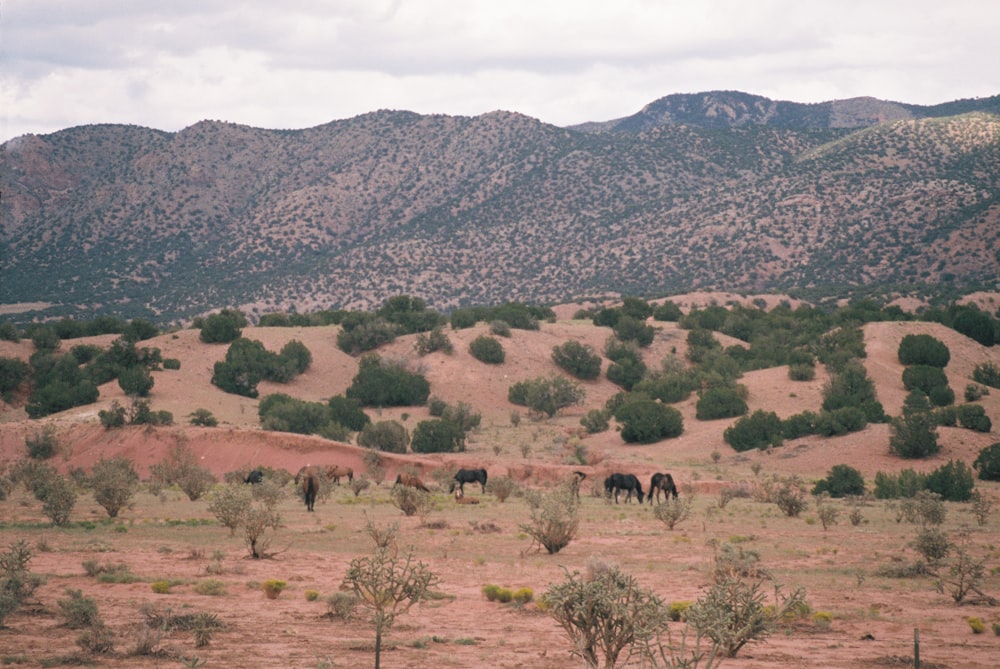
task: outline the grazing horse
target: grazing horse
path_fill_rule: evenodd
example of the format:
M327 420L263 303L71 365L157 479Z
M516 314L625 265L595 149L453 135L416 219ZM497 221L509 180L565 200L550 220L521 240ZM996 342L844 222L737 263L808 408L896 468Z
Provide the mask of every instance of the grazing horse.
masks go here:
M616 505L619 501L619 492L623 491L627 493L626 502L629 503L634 492L637 496L638 501L641 505L644 495L639 480L634 475L630 474L613 473L605 479L604 483L606 495L610 498L613 492Z
M675 500L678 498L678 490L670 473L656 473L651 477L650 488L648 495L650 505L653 501L654 490L655 490L656 502L659 503L660 492L664 492L665 501L669 501L671 494Z
M326 468L325 474L328 480L338 485L340 484L340 478L346 476L351 483L354 477L353 469L350 467L335 465L331 465Z
M258 484L262 483L264 476L263 469L258 468L249 472L244 479L244 484Z
M308 465L301 468L296 475L294 480L296 485L301 485L307 511L313 512L316 499L320 486L319 473L315 467Z
M430 492L424 483L415 475L405 472L397 475L397 477L393 487L400 485L407 486L426 492Z
M479 469L459 469L455 475L454 480L450 486L449 493L453 492L457 486L464 495L464 484L478 482L481 486L482 492L485 493L485 486L487 482L487 473L486 469L481 468Z
M584 472L578 470L573 472L570 481L570 491L574 498L578 500L580 499L580 486L587 476Z

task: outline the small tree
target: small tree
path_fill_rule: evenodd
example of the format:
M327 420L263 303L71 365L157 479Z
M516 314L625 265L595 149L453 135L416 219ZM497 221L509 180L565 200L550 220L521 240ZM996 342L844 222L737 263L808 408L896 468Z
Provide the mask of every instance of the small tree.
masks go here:
M358 445L384 452L395 453L405 453L410 442L410 438L405 427L397 421L390 420L366 424L357 437Z
M575 538L579 525L578 502L567 485L562 485L548 493L537 493L527 497L531 510L529 523L520 525L520 529L550 554L557 553Z
M904 411L903 417L895 418L891 421L890 430L891 434L889 448L890 452L904 458L924 458L935 454L940 450L934 416L930 411L913 410L915 411Z
M586 393L576 382L559 375L554 375L550 377L539 377L535 379L516 383L509 388L508 399L511 403L526 406L533 412L553 417L560 409L582 402Z
M154 380L150 371L146 366L140 365L134 365L123 370L119 373L118 380L119 386L126 395L137 397L147 397L154 386Z
M633 401L627 402L615 412L615 417L622 425L621 437L627 443L640 443L645 444L680 436L683 431L683 419L681 413L673 407L649 399L640 399Z
M589 668L615 669L621 654L625 651L627 659L638 645L640 652L644 652L666 627L669 618L667 608L661 599L650 590L640 587L634 576L620 570L618 566L599 563L590 563L587 574L566 571L566 580L550 588L544 596L553 616L570 637L573 654L580 656Z
M783 425L781 420L775 412L758 410L748 416L743 416L723 432L723 439L731 445L733 449L740 452L756 448L763 450L770 446L780 446L783 442Z
M22 539L10 545L8 551L0 554L0 627L2 627L6 618L19 608L44 581L41 577L30 572L29 567L32 554L27 541Z
M1000 441L980 450L979 454L973 464L973 468L978 471L978 478L982 480L996 481L1000 481Z
M818 495L825 493L834 498L839 498L851 495L863 495L865 489L863 476L857 469L844 464L839 464L831 468L826 478L818 481L811 494Z
M54 426L48 425L40 431L30 436L25 436L25 445L29 457L38 460L45 460L54 456L59 450L59 443Z
M234 341L241 336L243 327L248 324L245 316L240 311L224 308L221 312L209 315L200 322L201 329L200 336L201 341L207 343L225 343Z
M703 392L696 403L696 419L701 420L711 420L745 415L748 409L747 405L740 391L734 387L721 386L707 389Z
M472 341L469 345L469 351L472 356L481 362L489 364L502 364L505 359L505 353L502 344L496 338L481 335Z
M139 476L129 459L124 457L101 459L94 465L90 478L90 482L96 502L103 507L111 518L116 518L120 510L128 505L138 488Z
M596 379L600 375L601 367L601 359L590 346L572 340L552 348L552 354L553 362L568 373L579 379L586 380Z
M421 453L461 452L465 450L465 434L460 425L449 420L441 419L431 419L419 422L413 432L411 444L413 452Z
M232 483L216 489L211 494L208 509L219 521L222 525L230 529L230 536L234 536L244 519L244 515L251 502L252 494L248 486L242 483Z
M398 616L404 614L414 605L428 598L440 580L424 563L414 560L412 547L401 550L396 543L396 525L392 528L388 540L381 536L387 531L377 528L370 521L366 529L376 545L371 556L352 559L343 582L356 596L360 605L370 610L372 623L375 629L375 669L379 669L383 635L389 631Z
M64 526L68 524L77 498L77 494L73 482L63 476L57 474L46 478L35 491L36 498L42 502L42 512L57 526Z
M900 363L904 365L928 365L941 368L946 367L950 359L950 353L948 348L944 343L930 335L924 334L908 334L903 337L898 349L898 358Z

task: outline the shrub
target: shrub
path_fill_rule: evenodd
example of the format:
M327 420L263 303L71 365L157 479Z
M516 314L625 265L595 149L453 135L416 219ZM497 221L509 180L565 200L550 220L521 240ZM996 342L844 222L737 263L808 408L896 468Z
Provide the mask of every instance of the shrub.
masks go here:
M883 422L885 418L883 407L877 400L874 385L863 365L857 362L850 362L839 371L824 388L824 401L821 408L826 411L832 411L845 407L855 407L861 409L869 422Z
M585 396L585 392L576 382L558 375L548 377L542 377L513 384L508 390L508 399L511 403L525 406L535 413L542 414L552 417L561 409L582 402Z
M749 416L742 417L724 431L723 438L733 449L740 452L750 450L755 448L763 450L771 446L781 446L784 437L783 423L776 413L758 410Z
M819 416L815 412L805 411L791 416L781 421L781 430L783 438L790 440L816 433L816 426Z
M528 587L522 587L512 592L512 601L517 605L521 606L534 600L534 594L532 589Z
M346 353L353 356L375 349L394 340L397 333L397 326L381 318L377 318L370 314L359 316L353 315L349 318L343 319L341 323L342 328L337 337L337 346Z
M1000 366L990 362L978 364L974 369L972 376L973 380L988 387L1000 389Z
M384 452L395 453L405 453L410 440L409 434L404 426L396 421L389 420L370 423L363 428L357 438L358 445Z
M252 491L240 481L235 483L231 483L213 490L210 496L208 507L208 511L214 515L222 525L230 529L230 536L234 536L236 531L243 521L245 512L251 501Z
M820 495L825 493L834 498L841 498L847 496L859 496L864 494L865 488L863 476L860 471L846 464L839 464L831 468L826 478L818 482L812 491L812 495Z
M991 431L992 427L992 423L983 406L971 404L966 404L956 407L956 413L957 421L963 427L978 432L987 433Z
M413 432L411 444L412 450L416 453L422 453L461 452L465 450L465 433L459 425L449 420L441 419L432 419L419 422Z
M494 584L488 584L482 587L481 591L488 601L493 602L499 600L499 594L502 588L498 585Z
M547 493L538 493L528 498L530 509L530 519L528 523L520 525L520 529L550 554L557 553L575 538L579 525L578 502L566 485L558 487Z
M388 407L393 406L419 406L426 403L430 389L429 382L421 374L408 371L399 363L385 362L376 354L369 354L361 358L358 371L345 393L346 398L357 400L362 406Z
M932 566L936 565L947 556L950 551L952 546L947 536L943 531L936 527L924 527L919 531L914 543L915 550Z
M571 375L582 380L591 380L599 377L601 369L601 357L589 346L576 341L569 341L552 348L552 358L555 364Z
M1000 481L1000 441L980 450L979 454L973 464L973 468L977 470L979 479L991 481Z
M472 356L481 362L488 364L502 364L505 359L505 355L503 347L499 340L493 337L482 335L472 341L469 345L469 351Z
M640 443L644 444L653 443L664 439L678 437L683 431L683 419L681 414L677 409L652 400L644 399L626 403L615 412L615 419L622 424L621 436L626 443Z
M986 628L984 623L981 618L973 616L968 618L967 621L973 634L980 634L984 632Z
M151 589L153 593L160 594L169 594L171 587L171 583L166 580L159 580L151 582Z
M287 582L279 579L269 579L264 582L261 587L262 590L268 599L277 599L280 594L287 586Z
M867 424L864 412L859 408L851 406L846 406L832 411L822 411L815 418L814 433L827 437L838 436L862 430Z
M890 423L890 441L889 448L890 452L904 458L924 458L937 453L940 449L934 418L931 413L924 411L904 411L904 416L893 419Z
M49 478L35 492L36 497L42 502L42 510L55 526L64 526L68 524L77 498L73 483L67 478L60 475L56 475Z
M188 445L176 444L169 448L166 455L162 461L150 467L150 479L155 486L170 485L178 485L191 501L199 499L215 483L215 478L211 471L199 465L196 457Z
M581 657L587 667L616 667L621 653L627 650L629 655L633 646L646 647L666 628L668 617L666 608L661 599L650 590L641 587L633 575L622 571L618 566L592 562L586 574L566 572L566 579L548 589L544 596L548 610L568 635L571 642L571 652Z
M90 627L101 622L96 601L92 598L84 596L81 590L76 590L67 588L66 593L69 598L57 600L57 604L59 608L59 616L65 626L71 629L82 629Z
M205 596L220 596L225 595L227 590L225 582L219 579L210 578L197 582L193 589L197 594Z
M655 328L642 321L627 315L622 315L612 329L615 335L620 341L627 342L633 342L640 347L648 347L652 342L655 335Z
M44 581L41 577L30 572L29 567L33 553L24 539L11 543L6 552L0 554L0 625L21 606Z
M607 410L597 409L592 409L580 419L580 424L586 430L588 434L594 434L605 431L609 428L610 414Z
M354 613L358 604L358 600L356 595L352 593L342 592L338 592L327 597L326 601L328 613L331 618L348 621L354 617Z
M701 395L696 405L696 418L700 420L712 420L740 416L744 415L748 409L747 405L740 392L735 388L725 386L706 389Z
M430 331L430 333L421 333L417 336L414 347L418 354L422 356L435 352L440 351L449 355L453 353L454 347L446 333L439 326Z
M330 410L330 414L331 420L342 425L355 432L359 432L371 422L369 417L364 412L360 402L356 399L346 397L342 395L335 395L328 400L327 404Z
M200 321L200 339L205 343L226 343L234 341L242 335L242 327L246 327L248 323L246 318L240 311L231 309L223 309L220 313L211 314ZM199 322L195 321L198 327Z
M930 335L924 334L908 334L903 337L898 349L898 358L900 363L906 366L913 365L927 365L940 368L946 367L950 359L950 353L948 348L944 343Z
M492 320L489 324L489 332L496 336L507 337L511 337L511 327L505 320Z
M174 358L167 358L163 360L162 366L166 370L181 370L181 360Z
M189 413L190 424L195 426L214 427L218 426L218 421L209 410L203 408L199 408L190 414Z
M947 386L948 382L947 378L942 368L925 365L914 365L904 369L902 377L904 386L908 391L919 390L928 395L936 386Z
M147 397L154 386L154 380L150 371L147 367L140 365L136 365L127 368L121 371L118 376L118 382L121 389L126 395L138 397Z
M790 380L797 381L812 381L815 377L815 366L810 364L798 363L789 366L788 375Z
M925 487L931 492L936 493L943 499L947 501L964 502L971 500L974 483L972 472L968 466L961 460L955 461L949 459L949 462L939 467L927 475Z
M59 450L59 442L55 431L55 427L50 425L37 432L32 435L25 437L25 444L27 451L29 457L38 460L45 460L54 456Z
M690 497L681 498L669 498L669 495L667 501L661 504L657 504L654 509L654 516L659 520L665 524L668 530L672 531L676 525L690 517L692 503Z
M405 516L410 517L418 514L423 515L431 508L433 502L429 493L409 486L400 485L392 488L390 494L392 504L397 508L404 513Z
M116 518L120 510L128 505L138 488L139 482L139 476L129 459L125 457L118 457L109 459L102 458L94 465L90 477L90 485L93 490L95 501L105 509L110 518Z
M21 385L29 376L30 372L30 368L28 364L16 358L4 357L0 357L0 397L10 399L13 392L18 389Z
M486 491L495 496L498 501L502 503L517 489L517 484L514 479L508 476L496 476L489 479L486 487Z
M105 410L99 410L98 414L100 423L107 429L113 429L123 427L127 424L128 420L127 410L118 403L117 400L113 400L109 409Z

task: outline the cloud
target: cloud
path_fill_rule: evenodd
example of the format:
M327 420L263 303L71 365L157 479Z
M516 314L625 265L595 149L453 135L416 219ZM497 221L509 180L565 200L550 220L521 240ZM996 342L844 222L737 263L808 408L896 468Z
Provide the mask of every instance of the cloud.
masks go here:
M666 94L719 89L737 89L774 98L808 102L865 95L925 104L997 92L994 74L998 53L994 34L1000 7L968 0L948 4L917 0L817 2L714 0L684 2L676 0L562 1L516 0L382 0L272 1L176 0L156 3L113 0L7 0L0 15L0 91L9 102L0 138L94 122L129 122L173 131L207 117L266 127L304 127L383 108L466 115L507 108L559 125L621 117Z

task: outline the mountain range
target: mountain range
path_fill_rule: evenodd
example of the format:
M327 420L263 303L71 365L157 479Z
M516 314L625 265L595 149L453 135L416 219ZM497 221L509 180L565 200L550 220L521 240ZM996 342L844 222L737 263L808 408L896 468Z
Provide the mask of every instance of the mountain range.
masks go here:
M0 146L0 305L27 305L16 318L85 316L104 312L174 324L220 307L239 307L251 315L272 311L371 308L397 293L418 296L437 309L508 301L551 303L622 294L656 296L697 289L828 293L881 286L926 290L996 287L1000 271L1000 96L921 106L863 98L808 105L774 100L737 91L665 96L627 118L560 128L511 111L464 117L383 110L302 130L268 130L206 120L175 133L134 126L90 125L12 139Z

